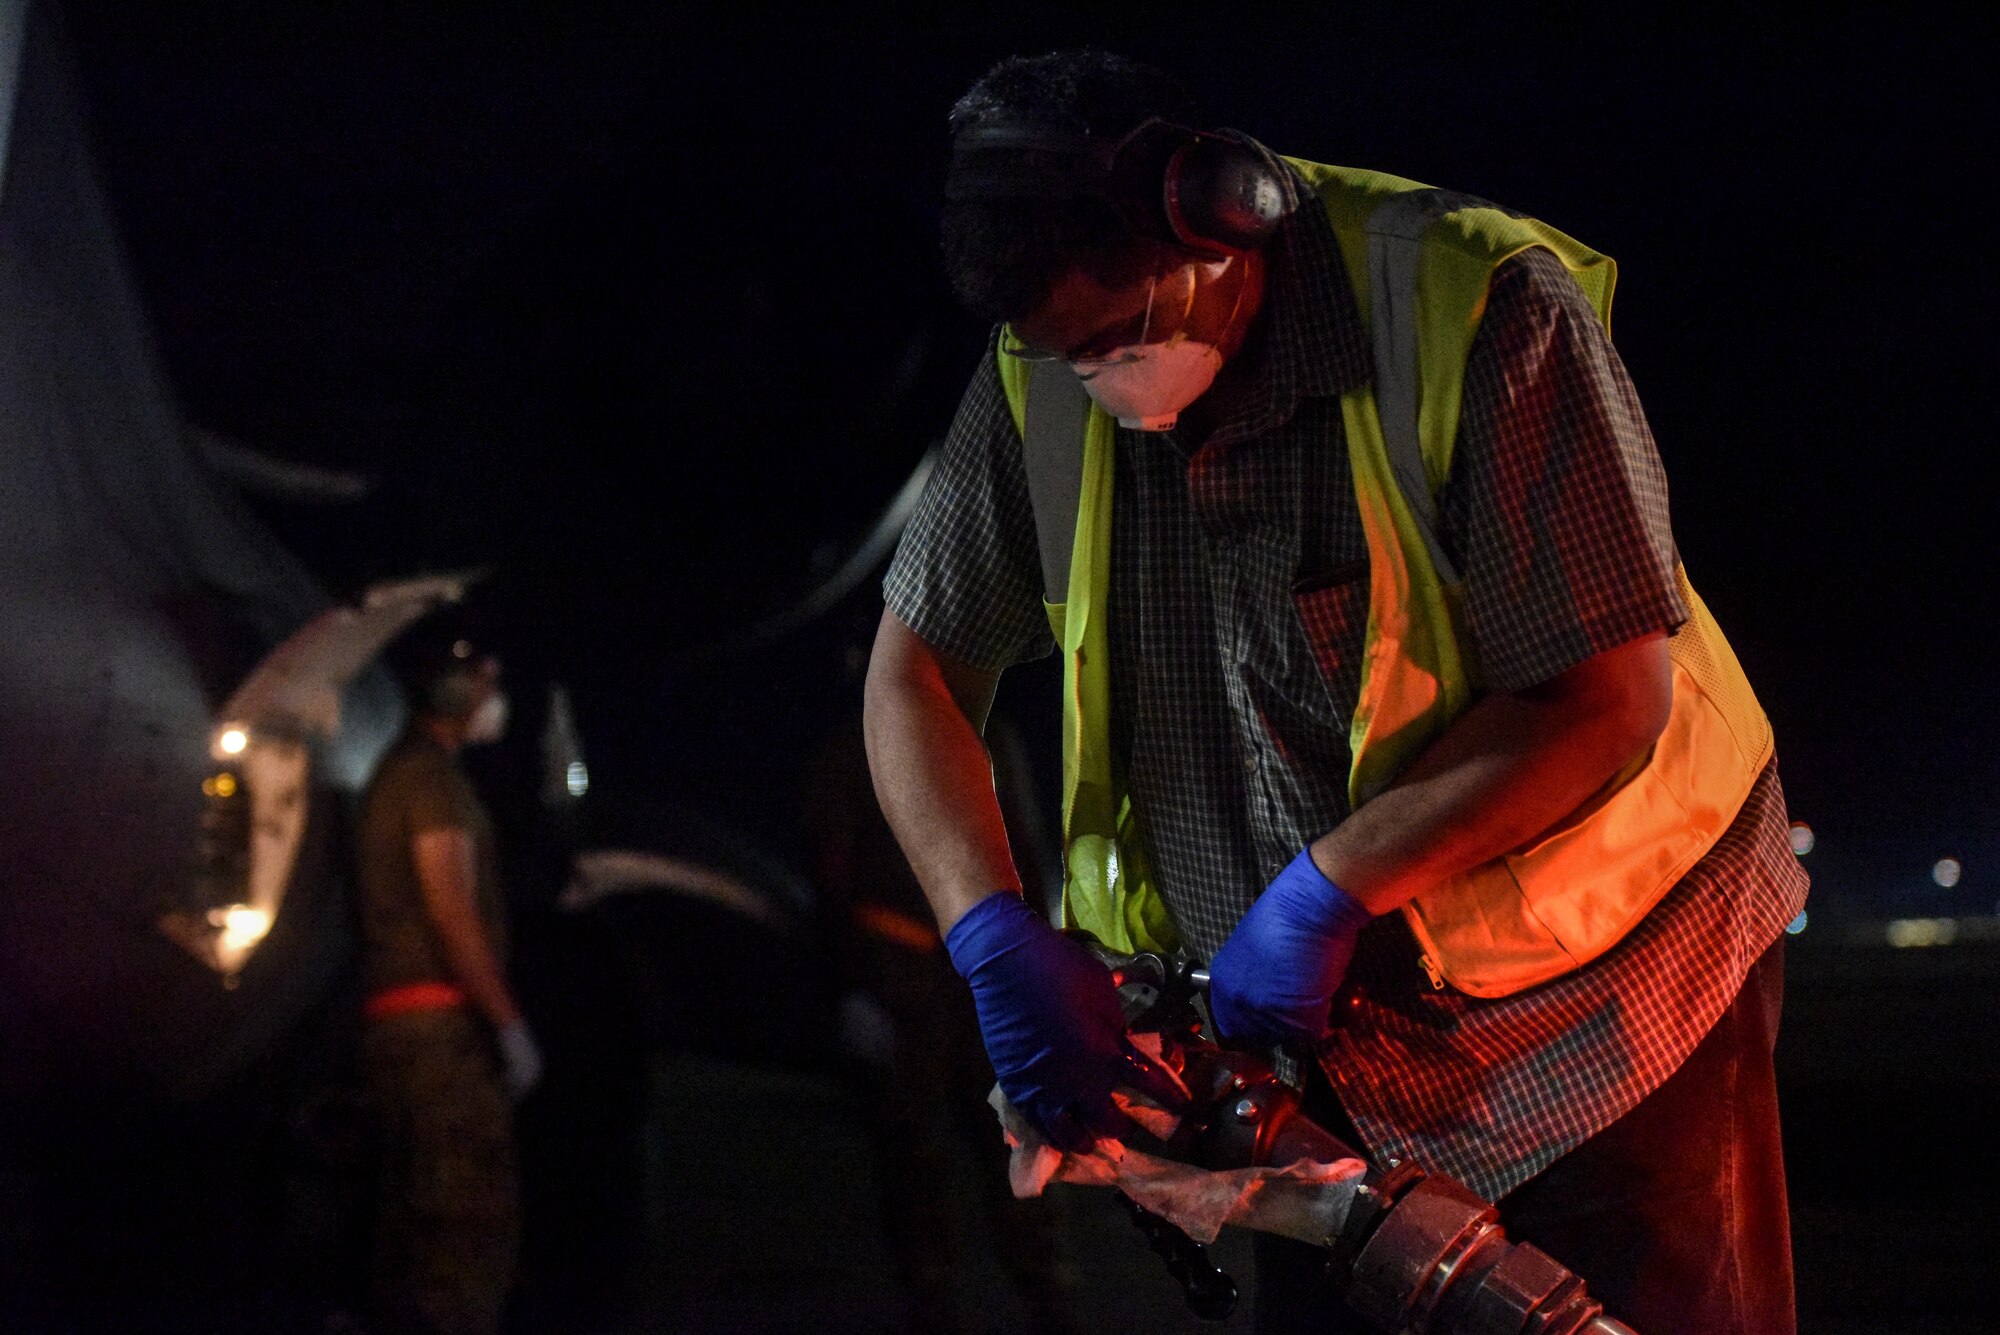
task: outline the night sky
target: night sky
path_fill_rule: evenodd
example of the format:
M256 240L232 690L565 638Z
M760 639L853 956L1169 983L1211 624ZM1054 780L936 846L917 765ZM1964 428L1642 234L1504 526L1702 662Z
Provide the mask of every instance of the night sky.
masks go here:
M593 762L616 781L692 784L760 738L775 773L791 739L853 698L839 644L866 606L764 654L690 668L690 653L788 602L840 559L944 426L985 335L945 295L934 236L950 100L998 57L1084 43L1112 47L1180 72L1212 114L1292 155L1390 171L1491 198L1548 220L1621 261L1616 331L1667 462L1682 556L1772 713L1793 814L1814 824L1819 902L1989 913L2000 885L1993 799L2000 731L1982 668L1986 642L1993 249L1979 233L1992 123L1983 45L1895 11L1825 7L1799 22L1611 9L1384 4L1300 6L1276 21L1237 7L1123 6L1118 20L1025 4L796 15L755 6L146 6L144 21L103 0L67 7L100 154L172 377L194 420L278 456L368 474L370 497L342 507L259 502L259 511L338 595L421 569L493 564L486 605L513 661L573 684ZM1928 882L1933 860L1962 857L1967 878L1949 893Z

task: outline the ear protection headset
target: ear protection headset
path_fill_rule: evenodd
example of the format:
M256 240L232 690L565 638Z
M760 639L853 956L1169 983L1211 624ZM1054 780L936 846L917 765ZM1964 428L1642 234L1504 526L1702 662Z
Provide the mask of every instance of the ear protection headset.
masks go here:
M945 196L952 201L1097 197L1109 203L1143 234L1217 258L1260 248L1275 230L1286 209L1290 191L1273 163L1254 145L1226 135L1203 132L1156 118L1142 123L1120 139L1104 139L1047 125L1005 121L970 125L956 132Z

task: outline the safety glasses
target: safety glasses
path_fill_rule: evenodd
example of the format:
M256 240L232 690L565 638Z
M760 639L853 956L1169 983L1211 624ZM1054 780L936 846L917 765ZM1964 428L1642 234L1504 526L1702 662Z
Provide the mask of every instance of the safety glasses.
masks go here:
M1205 279L1211 280L1237 261L1234 257L1216 264L1188 264L1165 276L1149 278L1146 302L1140 312L1116 319L1068 349L1059 352L1020 343L1010 332L1001 349L1009 356L1031 363L1060 362L1093 367L1136 359L1131 355L1113 358L1119 350L1147 344L1167 342L1185 329L1197 294ZM1216 271L1204 276L1202 270Z

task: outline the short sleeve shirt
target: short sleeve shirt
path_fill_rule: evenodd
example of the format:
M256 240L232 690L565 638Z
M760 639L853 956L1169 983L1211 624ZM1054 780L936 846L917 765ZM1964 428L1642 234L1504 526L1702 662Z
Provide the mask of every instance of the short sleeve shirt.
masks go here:
M1159 887L1190 949L1210 958L1262 888L1300 849L1347 817L1348 724L1357 699L1367 612L1368 556L1347 458L1339 395L1373 377L1369 342L1326 215L1310 202L1289 215L1273 244L1259 332L1245 352L1250 390L1207 440L1118 430L1109 619L1114 759L1145 818ZM1785 840L1782 796L1771 768L1729 834L1621 947L1564 980L1492 1003L1431 989L1398 914L1367 930L1322 1059L1371 1150L1417 1160L1497 1197L1627 1109L1675 1068L1728 1003L1748 966L1798 909L1805 882ZM1682 623L1663 469L1629 376L1583 295L1554 256L1537 248L1500 268L1470 358L1451 476L1440 496L1440 537L1465 581L1461 625L1483 690L1514 691L1549 679L1593 654ZM889 608L929 644L970 664L996 669L1051 650L1020 443L990 354L975 373L884 587Z
M490 819L471 784L450 753L415 731L406 734L383 759L365 794L359 832L358 868L365 984L370 993L418 982L451 982L454 978L438 936L426 912L412 852L414 837L429 830L460 829L472 836L475 853L475 904L489 944L499 958L506 956L505 917Z

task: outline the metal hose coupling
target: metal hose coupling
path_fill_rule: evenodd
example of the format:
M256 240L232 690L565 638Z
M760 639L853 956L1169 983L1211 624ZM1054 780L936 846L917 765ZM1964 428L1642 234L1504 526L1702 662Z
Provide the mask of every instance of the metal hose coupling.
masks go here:
M1606 1313L1579 1276L1534 1246L1507 1238L1494 1205L1451 1178L1430 1173L1412 1163L1392 1160L1370 1167L1328 1246L1327 1281L1369 1326L1399 1335L1639 1335ZM1279 1079L1264 1056L1221 1046L1202 1033L1204 1017L1196 1006L1206 979L1191 962L1150 954L1117 954L1096 948L1119 987L1129 1029L1160 1034L1163 1056L1181 1075L1193 1102L1165 1148L1171 1157L1214 1170L1365 1157L1301 1113L1299 1093Z
M1630 1327L1606 1315L1578 1276L1530 1244L1508 1240L1491 1204L1450 1178L1429 1175L1413 1165L1402 1164L1372 1178L1361 1189L1329 1259L1328 1271L1353 1311L1381 1330L1438 1332L1471 1335L1637 1335Z

